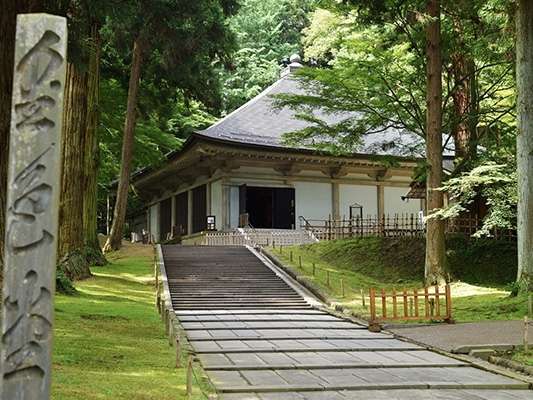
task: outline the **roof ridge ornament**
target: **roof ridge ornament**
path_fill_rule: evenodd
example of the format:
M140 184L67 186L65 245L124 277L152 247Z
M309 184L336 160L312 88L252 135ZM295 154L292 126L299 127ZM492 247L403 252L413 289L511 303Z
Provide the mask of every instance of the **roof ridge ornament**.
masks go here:
M290 56L289 60L290 62L288 66L283 70L282 69L281 77L283 77L289 74L298 69L303 67L301 56L297 53L295 53Z

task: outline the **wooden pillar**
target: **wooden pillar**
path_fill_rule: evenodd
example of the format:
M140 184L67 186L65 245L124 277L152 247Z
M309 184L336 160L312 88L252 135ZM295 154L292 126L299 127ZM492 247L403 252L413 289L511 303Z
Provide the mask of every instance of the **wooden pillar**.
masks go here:
M378 217L381 218L385 215L385 203L384 186L382 185L378 185L377 188L377 205Z
M171 200L171 232L173 232L173 228L176 224L176 196L174 195L172 195Z
M332 185L332 215L334 220L336 220L340 219L340 198L339 183L335 182L332 182L331 187Z
M212 201L211 197L212 189L212 182L207 182L206 185L206 213L207 215L211 215L212 213Z
M222 181L222 200L221 198L222 203L221 212L222 210L221 221L221 226L223 230L229 229L230 225L230 212L231 208L230 199L230 186L226 182Z
M188 210L187 217L188 215L187 231L187 235L191 235L193 227L192 228L193 222L193 191L189 189L187 193L188 197Z

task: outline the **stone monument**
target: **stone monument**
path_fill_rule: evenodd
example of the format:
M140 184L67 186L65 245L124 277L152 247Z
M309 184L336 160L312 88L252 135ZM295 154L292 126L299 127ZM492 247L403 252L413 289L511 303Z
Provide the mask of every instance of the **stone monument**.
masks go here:
M2 340L0 350L0 398L7 400L44 400L50 397L53 308L53 299L55 288L55 276L60 178L61 133L66 60L67 30L65 18L43 14L20 14L17 19L16 43L14 71L7 192L5 257L2 308Z

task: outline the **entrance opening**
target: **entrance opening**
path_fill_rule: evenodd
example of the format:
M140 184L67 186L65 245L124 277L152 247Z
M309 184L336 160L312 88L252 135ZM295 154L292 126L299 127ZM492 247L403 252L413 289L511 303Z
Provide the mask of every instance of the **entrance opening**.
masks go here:
M240 213L248 213L250 225L255 228L280 229L293 229L295 226L295 192L293 188L279 188L259 187L241 186L240 191Z

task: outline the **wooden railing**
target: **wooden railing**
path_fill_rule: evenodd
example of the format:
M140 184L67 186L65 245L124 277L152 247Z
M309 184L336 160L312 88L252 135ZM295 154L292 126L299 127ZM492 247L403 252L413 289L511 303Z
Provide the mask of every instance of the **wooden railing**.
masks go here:
M389 320L427 320L452 322L452 302L450 285L446 284L443 291L437 286L427 287L420 291L416 290L409 291L405 289L401 291L392 290L388 292L383 288L378 293L374 287L369 290L370 321L374 323Z
M320 240L332 240L368 236L397 237L420 237L425 235L425 224L417 214L394 214L394 215L355 217L351 219L343 219L309 220L300 216L300 225L301 229L306 230ZM445 221L446 231L447 234L459 234L467 236L471 236L481 228L482 222L479 218L467 216ZM509 229L494 229L490 232L492 238L513 240L516 239L516 231Z
M377 216L356 217L352 219L346 219L310 220L303 218L300 219L301 228L310 231L318 240L332 240L363 236L422 236L425 231L425 224L414 214L399 214L392 216L384 216L380 218Z

